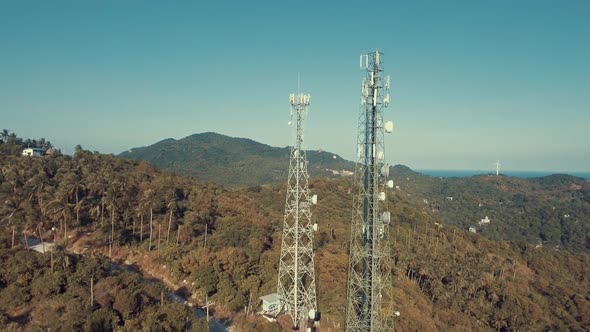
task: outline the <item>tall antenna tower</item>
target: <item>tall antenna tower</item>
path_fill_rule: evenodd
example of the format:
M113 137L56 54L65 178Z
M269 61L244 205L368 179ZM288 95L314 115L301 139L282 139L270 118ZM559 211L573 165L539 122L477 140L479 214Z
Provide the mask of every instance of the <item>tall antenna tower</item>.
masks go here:
M496 176L499 176L499 171L500 163L498 159L494 164L496 167Z
M386 198L385 188L393 188L393 181L389 179L389 165L384 162L384 132L390 133L393 129L393 121L383 122L383 109L389 105L390 79L382 77L382 53L376 51L360 57L361 68L366 69L366 75L361 84L362 95L358 128L358 160L355 172L349 267L348 276L346 324L346 331L361 331L365 332L392 331L393 323L393 312L389 302L391 286L389 263L386 259L389 255L389 246L386 226L390 224L390 212L383 209L382 205Z
M295 143L291 148L287 193L285 207L278 282L278 293L283 312L291 316L294 330L304 331L313 326L315 322L319 321L319 312L317 312L315 275L314 268L313 233L317 228L317 224L312 224L311 204L317 204L317 195L311 196L309 191L306 152L302 149L303 139L303 122L307 114L310 101L310 94L290 94L291 115L295 117Z

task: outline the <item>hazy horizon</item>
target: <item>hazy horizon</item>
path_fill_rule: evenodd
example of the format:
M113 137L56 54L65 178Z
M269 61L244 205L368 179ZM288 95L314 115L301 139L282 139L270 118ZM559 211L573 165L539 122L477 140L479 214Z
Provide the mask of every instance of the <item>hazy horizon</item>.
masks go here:
M394 133L386 136L386 161L419 169L495 169L494 162L499 159L505 169L529 171L586 172L590 170L590 142L587 129L590 122L590 46L586 41L590 31L590 3L585 1L558 2L548 1L494 2L460 1L452 4L430 1L409 4L391 1L371 4L380 7L370 23L362 13L366 3L332 5L303 1L295 8L272 2L227 4L186 2L155 3L106 1L91 3L60 0L51 2L0 3L0 126L26 138L45 138L69 153L78 144L89 150L116 154L134 147L147 146L166 138L180 139L195 133L211 131L235 137L243 137L274 146L290 145L288 93L297 92L297 76L301 76L301 91L311 94L311 108L307 125L306 146L311 149L323 149L354 161L362 72L358 67L358 55L378 48L385 53L384 73L391 75L391 103L384 116L397 124Z

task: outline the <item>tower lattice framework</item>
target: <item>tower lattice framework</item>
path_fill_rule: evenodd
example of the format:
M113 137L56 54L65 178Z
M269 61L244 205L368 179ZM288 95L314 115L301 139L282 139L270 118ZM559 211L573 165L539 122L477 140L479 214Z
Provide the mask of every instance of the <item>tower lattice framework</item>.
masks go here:
M385 211L386 187L393 188L393 182L389 180L389 165L384 162L384 132L392 132L393 122L383 122L383 109L389 104L389 78L383 78L382 53L376 51L361 57L361 68L366 68L366 75L361 86L362 95L358 127L358 157L353 186L353 205L347 293L346 331L360 331L364 332L391 331L393 327L393 315L390 300L391 292L391 275L389 255L388 227L390 220L390 213Z
M294 328L303 332L310 322L309 312L317 310L314 264L313 238L314 226L312 219L311 206L315 201L315 197L310 195L308 184L309 177L307 169L306 153L303 149L303 126L310 102L310 96L303 94L290 94L291 113L295 118L295 141L290 150L290 163L285 207L278 282L278 292L283 311L291 316Z

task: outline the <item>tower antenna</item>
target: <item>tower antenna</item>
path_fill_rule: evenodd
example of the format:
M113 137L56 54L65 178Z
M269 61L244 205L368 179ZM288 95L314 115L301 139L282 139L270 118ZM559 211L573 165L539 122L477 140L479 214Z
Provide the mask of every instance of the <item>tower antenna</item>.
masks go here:
M382 53L376 51L360 57L360 67L366 70L366 75L361 85L361 99L357 143L358 160L355 172L353 192L353 206L351 228L350 254L348 274L346 319L346 331L378 332L392 331L394 311L391 305L391 285L389 259L388 226L390 223L390 212L385 210L384 205L386 198L385 188L393 188L393 181L389 180L389 165L384 162L384 132L390 133L393 129L393 121L383 122L383 109L388 106L390 82L388 77L383 78Z
M495 166L496 164L496 176L499 176L499 171L500 163L498 159L495 164L494 162Z
M286 313L292 318L293 330L306 331L309 326L315 326L319 321L320 315L317 311L313 243L313 233L317 228L317 224L312 224L311 206L317 203L317 195L311 195L308 186L309 177L307 167L306 153L303 147L303 126L310 102L310 94L296 93L289 96L292 114L296 116L295 125L295 141L290 150L290 161L283 227L277 292L280 300L281 312Z

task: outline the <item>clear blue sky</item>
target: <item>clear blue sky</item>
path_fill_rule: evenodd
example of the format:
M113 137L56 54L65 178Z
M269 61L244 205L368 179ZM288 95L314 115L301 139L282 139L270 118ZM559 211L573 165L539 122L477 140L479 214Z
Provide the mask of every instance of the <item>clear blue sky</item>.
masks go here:
M306 138L308 148L320 148L354 159L360 80L363 74L358 67L358 55L377 48L385 52L385 70L392 78L392 101L385 117L396 121L396 133L387 136L386 159L393 164L401 163L417 169L494 169L493 162L498 158L507 170L590 171L590 1L432 1L334 2L232 1L0 1L0 129L8 129L23 137L44 137L68 152L78 143L87 149L116 154L132 147L148 145L168 137L181 138L194 133L213 131L233 136L246 137L274 146L287 146L290 140L288 94L297 90L297 73L301 73L302 90L313 95Z

